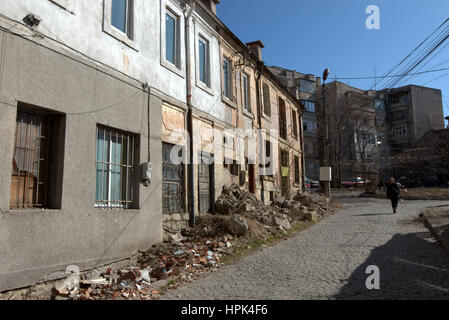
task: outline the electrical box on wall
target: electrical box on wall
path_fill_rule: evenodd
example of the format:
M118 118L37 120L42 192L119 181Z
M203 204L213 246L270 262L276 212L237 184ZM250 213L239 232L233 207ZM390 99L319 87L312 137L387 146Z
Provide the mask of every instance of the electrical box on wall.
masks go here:
M152 175L152 163L144 163L141 165L141 169L142 179L143 183L147 186L150 184Z
M320 181L324 182L328 182L332 181L332 171L331 167L321 167L320 170Z

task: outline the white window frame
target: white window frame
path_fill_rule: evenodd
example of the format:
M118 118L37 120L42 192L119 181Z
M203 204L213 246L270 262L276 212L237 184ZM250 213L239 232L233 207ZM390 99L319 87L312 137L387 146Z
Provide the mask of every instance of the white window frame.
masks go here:
M196 86L201 89L213 96L214 96L214 91L212 88L211 65L213 60L212 42L211 36L207 36L209 35L197 24L195 24L196 31L195 32L195 45L196 77ZM207 43L206 50L206 57L205 62L206 66L206 84L200 80L200 73L199 44L200 40ZM218 65L221 66L221 63Z
M170 1L166 0L162 0L161 5L161 11L160 15L161 25L161 37L160 41L161 51L161 65L179 76L185 78L185 54L184 43L185 43L184 36L185 36L184 27L185 23L182 10L176 5ZM175 42L175 64L171 63L170 61L166 60L166 15L168 12L172 17L176 17L177 19Z
M250 75L245 72L241 72L241 79L242 87L241 85L242 91L242 103L243 109L245 112L252 113L251 105L250 86ZM246 77L246 88L244 84L245 82L244 80ZM246 91L246 96L245 94Z
M131 20L132 21L128 22L129 26L129 30L125 33L120 30L116 28L112 25L112 0L104 0L104 6L103 31L111 36L127 45L132 48L136 50L134 41L135 37L135 27L136 17L135 12L136 12L135 8L135 4L136 4L134 0L127 0L131 2L131 13L126 13L131 16Z

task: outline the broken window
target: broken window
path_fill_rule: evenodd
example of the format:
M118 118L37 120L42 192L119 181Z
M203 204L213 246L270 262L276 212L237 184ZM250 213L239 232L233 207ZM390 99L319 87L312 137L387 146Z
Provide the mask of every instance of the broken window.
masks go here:
M135 136L132 134L109 128L97 126L96 161L96 192L95 207L103 209L127 209L131 208L134 202L134 193L133 182L135 155Z
M182 163L178 164L174 164L171 157L171 153L175 145L164 143L162 145L162 156L163 164L162 162L163 180L163 214L175 214L184 213L185 209L184 182L184 166ZM178 157L181 157L182 153L182 149L180 148Z
M64 117L61 115L27 109L19 107L16 123L16 129L13 162L13 167L11 179L10 206L11 209L28 209L35 208L46 209L44 208L56 209L60 208L62 183L62 160L63 156L60 151L63 149L64 139Z

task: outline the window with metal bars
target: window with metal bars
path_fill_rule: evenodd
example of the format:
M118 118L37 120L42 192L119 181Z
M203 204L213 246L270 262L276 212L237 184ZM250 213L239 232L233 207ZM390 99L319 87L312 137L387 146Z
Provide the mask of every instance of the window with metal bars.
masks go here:
M184 166L183 164L174 164L171 157L171 153L174 145L166 143L162 143L162 171L163 179L162 183L163 189L163 214L175 214L184 213L185 209ZM178 151L182 154L182 150Z
M65 132L65 116L28 105L19 103L16 121L16 128L10 190L10 209L60 209L62 196L63 156L63 151Z
M282 139L287 140L287 129L286 112L285 101L281 98L279 96L278 102L279 100L279 134Z
M136 137L132 134L101 126L97 126L96 174L96 192L95 207L99 209L127 209L132 208L134 201L134 183L135 141Z
M10 208L15 209L38 208L45 208L47 204L46 198L47 194L48 176L48 118L43 116L22 111L19 111L17 116L15 142L11 183Z

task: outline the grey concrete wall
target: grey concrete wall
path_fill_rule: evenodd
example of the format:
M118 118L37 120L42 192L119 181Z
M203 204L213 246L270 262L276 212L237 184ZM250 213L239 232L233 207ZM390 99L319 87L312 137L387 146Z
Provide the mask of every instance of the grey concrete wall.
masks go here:
M79 265L82 269L113 261L150 247L154 243L162 240L161 178L161 99L151 95L150 106L150 116L148 117L148 94L141 90L138 84L111 70L97 66L70 54L49 49L13 35L7 35L4 43L0 42L0 47L5 44L1 77L0 98L0 166L0 280L0 291L32 284L39 281L51 278L69 265ZM9 210L10 187L17 109L17 102L23 102L66 114L65 149L59 151L64 153L62 205L61 210ZM137 134L140 139L138 154L142 163L148 161L148 118L151 126L150 152L153 165L153 176L151 186L147 188L138 183L138 209L114 211L100 211L94 209L95 185L96 126L100 124ZM0 40L5 36L0 31Z
M444 129L444 117L442 99L441 90L415 86L411 86L411 96L414 138L416 140L420 139L424 134L431 130L439 130Z

